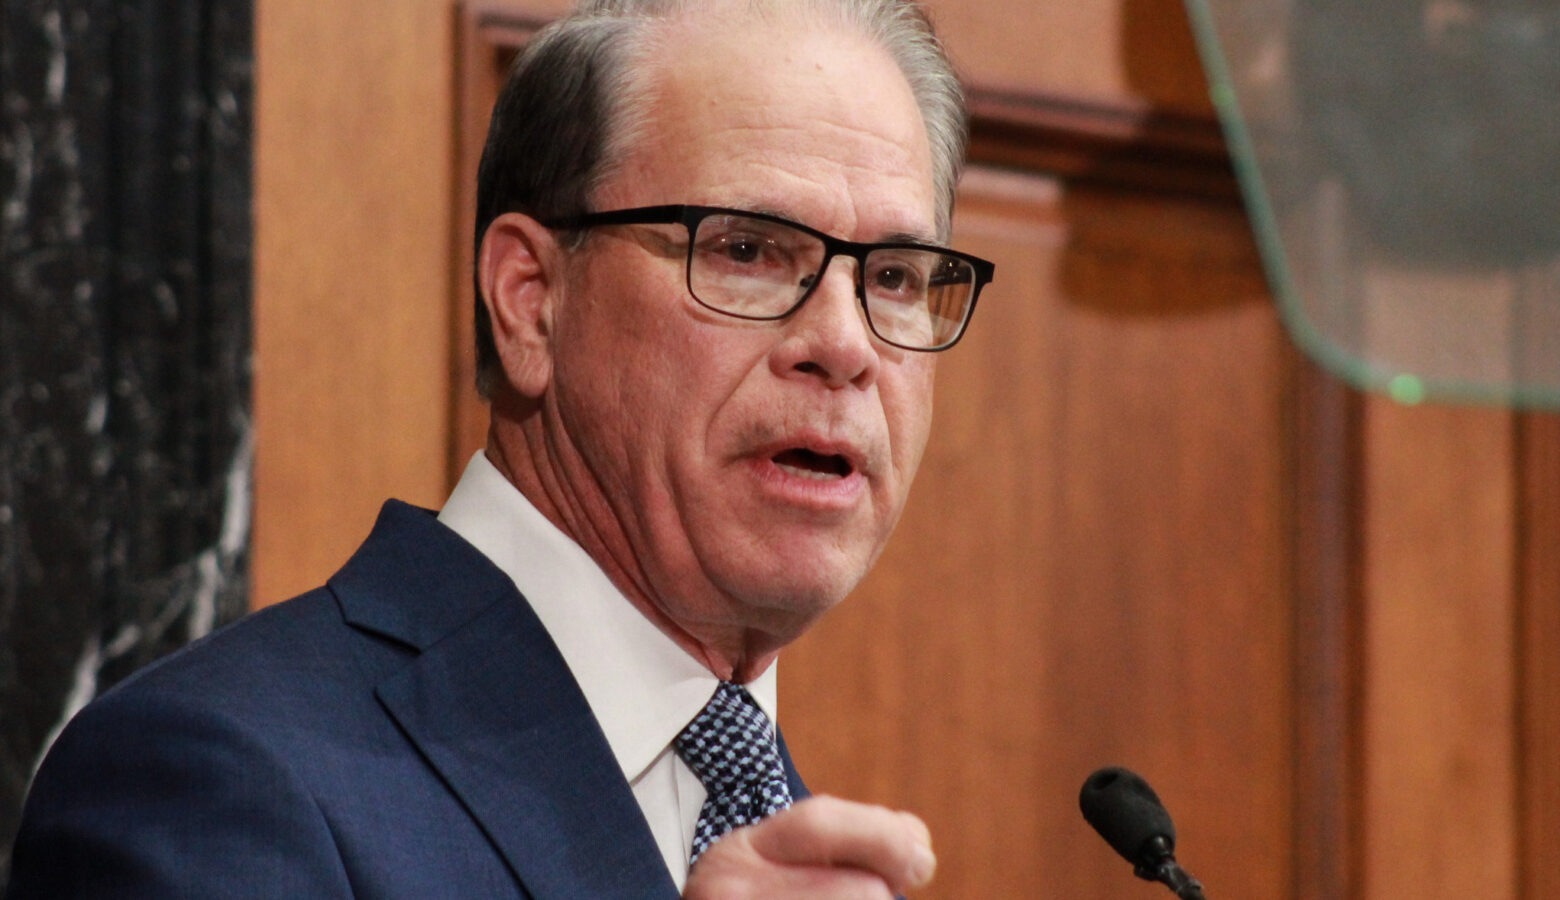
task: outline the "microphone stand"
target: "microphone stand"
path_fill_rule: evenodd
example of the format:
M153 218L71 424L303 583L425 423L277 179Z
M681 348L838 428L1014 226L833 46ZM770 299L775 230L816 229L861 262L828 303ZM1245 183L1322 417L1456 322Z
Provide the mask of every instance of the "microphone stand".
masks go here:
M1141 879L1162 883L1171 889L1180 900L1206 900L1201 883L1182 868L1175 859L1167 840L1161 836L1156 836L1143 848L1142 857L1144 861L1135 865L1134 872Z

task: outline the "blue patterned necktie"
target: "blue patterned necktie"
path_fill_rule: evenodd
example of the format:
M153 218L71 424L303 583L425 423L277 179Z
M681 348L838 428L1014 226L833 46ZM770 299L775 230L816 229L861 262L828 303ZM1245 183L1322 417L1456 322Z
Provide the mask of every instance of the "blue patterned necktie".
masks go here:
M690 865L716 840L735 828L754 823L790 805L792 801L786 775L780 758L775 730L767 717L742 686L722 681L707 705L674 740L675 750L706 788L707 797L700 814L691 848Z

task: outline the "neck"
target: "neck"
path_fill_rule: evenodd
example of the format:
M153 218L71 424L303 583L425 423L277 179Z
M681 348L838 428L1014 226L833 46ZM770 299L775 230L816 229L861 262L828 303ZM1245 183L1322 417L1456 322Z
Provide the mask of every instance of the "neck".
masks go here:
M660 599L594 478L565 435L555 438L559 430L544 427L541 406L511 394L495 398L485 455L495 468L529 500L552 524L582 547L626 598L646 618L721 680L747 683L767 670L789 638L739 624L679 622Z

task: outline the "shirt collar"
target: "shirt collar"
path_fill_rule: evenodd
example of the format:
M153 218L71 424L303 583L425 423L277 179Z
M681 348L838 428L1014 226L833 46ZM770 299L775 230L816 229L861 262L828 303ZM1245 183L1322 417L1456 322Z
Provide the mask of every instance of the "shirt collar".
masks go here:
M437 518L480 551L511 578L536 613L568 664L628 781L634 782L667 748L685 725L704 708L719 683L715 676L632 606L585 550L555 526L497 470L481 451L472 459ZM773 722L777 719L777 666L773 664L745 688Z

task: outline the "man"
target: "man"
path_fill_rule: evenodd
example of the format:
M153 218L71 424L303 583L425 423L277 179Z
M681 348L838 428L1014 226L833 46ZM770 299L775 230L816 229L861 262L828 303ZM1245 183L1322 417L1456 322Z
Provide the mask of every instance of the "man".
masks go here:
M16 848L11 895L277 896L776 897L885 896L926 883L935 867L925 826L908 813L807 796L771 723L776 654L863 578L897 520L929 432L934 353L958 340L991 265L937 246L946 236L963 132L958 89L920 14L896 0L646 2L601 0L538 36L522 57L496 109L479 183L479 363L492 410L490 437L438 517L391 502L363 548L324 588L258 614L129 681L78 717L40 771Z

